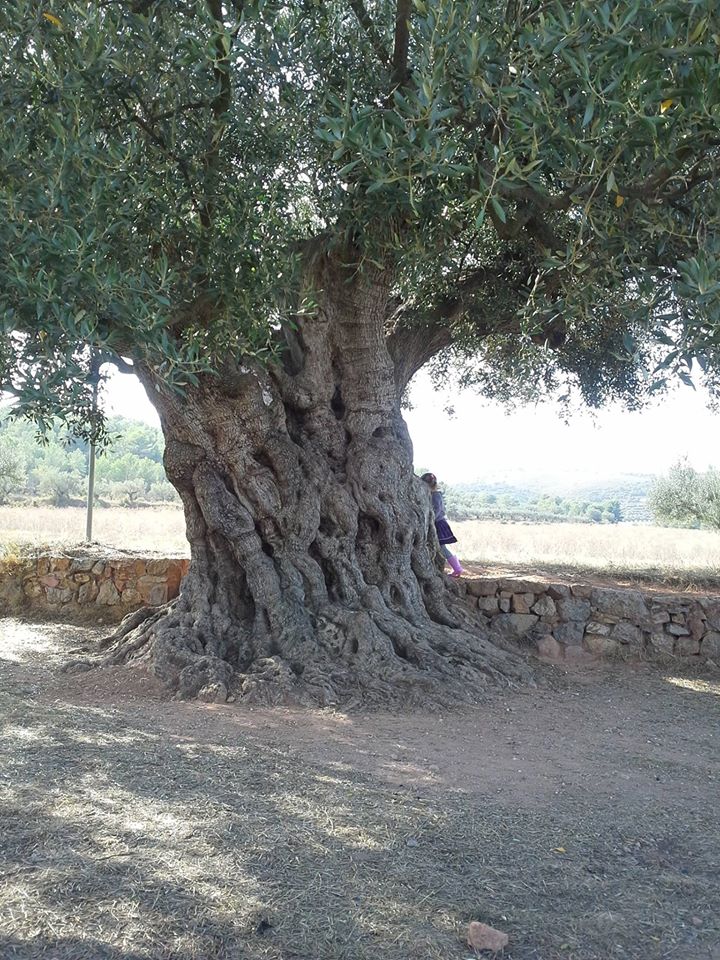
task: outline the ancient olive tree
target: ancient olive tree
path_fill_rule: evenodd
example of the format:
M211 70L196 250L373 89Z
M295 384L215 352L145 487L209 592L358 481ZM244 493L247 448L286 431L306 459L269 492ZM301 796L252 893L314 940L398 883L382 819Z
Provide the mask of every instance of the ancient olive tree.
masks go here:
M144 658L183 697L207 687L264 699L289 695L322 702L473 694L485 677L522 675L523 663L494 646L458 607L436 564L427 493L413 476L411 444L400 411L405 386L422 365L456 363L466 381L497 397L535 394L574 384L592 404L616 396L635 403L664 376L700 357L711 379L717 339L720 14L715 0L549 0L295 0L46 0L4 0L0 14L2 132L0 145L1 385L16 397L15 411L43 425L54 415L82 433L103 431L90 406L89 366L100 357L135 371L159 413L166 441L165 468L184 505L193 562L181 596L169 609L141 612L123 626L107 655L116 662Z

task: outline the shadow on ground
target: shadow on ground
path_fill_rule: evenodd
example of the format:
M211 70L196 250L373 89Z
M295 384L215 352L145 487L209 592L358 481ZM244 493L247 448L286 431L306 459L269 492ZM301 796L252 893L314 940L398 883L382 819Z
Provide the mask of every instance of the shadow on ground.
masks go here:
M717 720L720 704L717 681L679 678L685 687L656 672L604 673L592 681L568 678L534 694L502 698L465 716L347 717L319 713L277 721L273 714L109 697L90 705L81 698L83 678L60 679L50 669L62 644L79 640L61 632L43 635L46 645L0 644L0 824L0 957L27 960L259 960L463 960L471 954L461 938L469 920L480 919L510 933L508 960L720 959L720 883ZM572 744L587 744L587 763L569 777L565 755ZM392 772L388 743L405 758ZM426 771L428 742L433 744L432 776ZM476 778L460 760L469 754ZM623 748L614 752L612 730Z

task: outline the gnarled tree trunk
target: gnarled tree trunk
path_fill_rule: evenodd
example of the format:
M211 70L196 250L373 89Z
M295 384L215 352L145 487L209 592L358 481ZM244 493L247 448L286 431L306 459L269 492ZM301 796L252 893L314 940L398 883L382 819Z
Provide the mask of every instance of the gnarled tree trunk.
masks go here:
M384 342L388 292L383 276L355 275L325 263L317 314L301 322L281 363L268 368L241 368L229 361L221 378L207 378L183 397L157 387L149 370L139 372L160 414L166 441L165 470L183 500L192 562L180 596L169 608L129 618L112 640L111 662L149 658L156 674L187 698L195 695L222 700L230 693L263 702L295 701L321 703L475 699L490 676L521 677L527 671L521 661L488 643L464 606L454 596L436 562L437 546L427 488L414 477L411 444L401 413L396 369Z

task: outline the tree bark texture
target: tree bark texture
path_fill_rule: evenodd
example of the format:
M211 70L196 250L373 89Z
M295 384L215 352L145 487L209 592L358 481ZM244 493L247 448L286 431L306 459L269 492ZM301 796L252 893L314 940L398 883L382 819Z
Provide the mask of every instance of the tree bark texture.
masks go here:
M437 545L427 487L414 477L411 442L400 411L400 389L384 336L389 294L383 276L351 275L325 262L316 314L301 321L280 364L245 369L229 362L223 376L206 380L183 396L158 388L148 370L138 372L160 415L166 441L165 468L183 501L192 562L180 596L170 607L129 618L109 641L108 658L113 663L142 659L182 698L225 699L229 694L260 703L370 704L443 702L478 699L490 677L521 678L528 674L523 661L487 642L480 625L453 593L437 562Z

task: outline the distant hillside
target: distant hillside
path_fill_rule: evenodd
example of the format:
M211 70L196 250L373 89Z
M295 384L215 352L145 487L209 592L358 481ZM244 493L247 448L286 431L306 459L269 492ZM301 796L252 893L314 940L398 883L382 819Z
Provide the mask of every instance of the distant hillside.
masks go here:
M44 502L59 506L82 502L86 496L88 453L85 441L66 437L59 429L51 430L44 444L37 443L35 427L28 422L3 419L0 408L0 503ZM170 503L178 501L177 494L166 478L162 462L164 439L159 429L137 421L115 416L108 419L108 428L114 442L96 458L96 498L101 501L129 506L151 503Z
M525 478L517 484L493 480L444 485L448 514L455 519L503 519L521 521L611 523L624 522L652 522L652 516L647 506L647 497L654 480L652 475L627 474L593 483L565 484L561 481L546 479L534 481Z

